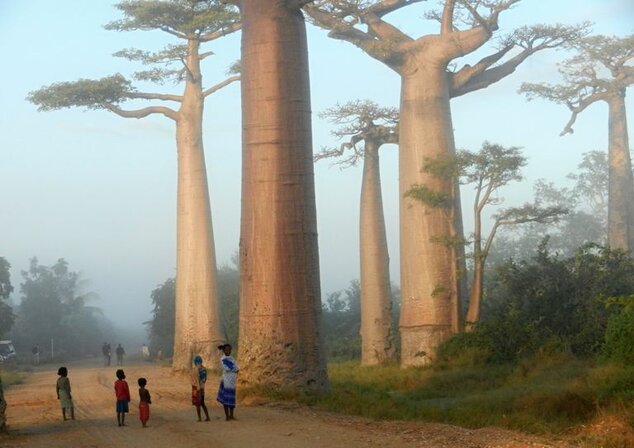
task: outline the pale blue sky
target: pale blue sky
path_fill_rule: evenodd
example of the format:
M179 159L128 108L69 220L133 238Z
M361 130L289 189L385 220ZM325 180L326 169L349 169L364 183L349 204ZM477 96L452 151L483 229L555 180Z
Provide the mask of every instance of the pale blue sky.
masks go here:
M110 0L0 0L0 49L5 67L0 74L0 188L3 193L0 211L0 253L13 265L12 280L18 291L22 271L34 255L46 266L63 257L89 281L88 289L101 296L95 304L112 316L115 306L125 310L126 323L139 323L149 318L151 289L175 273L176 156L173 123L165 118L124 119L103 111L69 110L41 113L24 100L28 92L53 82L100 77L119 72L127 75L141 67L110 55L118 49L133 47L156 51L171 40L158 32L120 33L104 30L102 25L119 17ZM581 153L607 147L607 107L597 104L579 117L574 136L557 136L569 117L566 108L542 101L527 102L515 92L523 81L556 81L556 63L566 56L560 51L532 56L512 76L489 88L452 101L457 146L477 150L484 140L523 147L529 162L524 183L507 191L507 203L520 203L530 199L532 183L539 178L562 182L581 160ZM323 31L309 27L309 39L315 150L332 143L328 125L315 115L338 102L367 98L387 106L398 106L399 80L395 74L348 43L328 39ZM239 234L240 182L240 112L239 85L235 84L207 99L205 122L205 144L218 263L228 263L237 249ZM350 280L358 277L358 205L361 169L339 170L325 162L316 165L316 186L323 295L347 287ZM595 33L625 35L634 32L634 0L526 0L500 18L503 32L525 24L593 21ZM398 199L396 150L387 146L383 152L383 185L393 281L398 282ZM239 32L227 38L207 45L217 55L207 60L203 72L208 85L223 79L226 68L239 57ZM408 8L393 21L415 35L435 31L435 24L422 20L424 10L436 2L432 1ZM163 91L171 87L142 87L148 91ZM634 105L630 95L627 103L631 112Z

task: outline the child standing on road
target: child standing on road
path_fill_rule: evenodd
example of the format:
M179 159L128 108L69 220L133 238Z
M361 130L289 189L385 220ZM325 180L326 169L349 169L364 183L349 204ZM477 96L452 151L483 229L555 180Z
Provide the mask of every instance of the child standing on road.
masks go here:
M68 420L66 412L69 411L70 419L74 420L74 408L71 393L71 389L70 382L67 376L68 372L66 367L60 367L58 370L58 375L61 377L57 379L56 389L57 397L60 402L63 418L64 421Z
M145 387L148 381L144 378L138 378L139 392L139 399L140 397L139 406L139 417L142 423L142 427L147 427L147 421L149 420L150 412L151 397L149 391Z
M198 421L201 421L201 407L205 415L205 422L210 420L207 408L204 401L205 395L205 386L207 379L207 369L203 366L203 362L201 357L197 355L194 358L194 367L191 374L192 396L192 403L196 408Z
M217 347L224 353L221 359L222 377L219 388L217 399L224 407L225 416L227 421L231 420L235 420L234 415L234 411L236 404L236 385L237 373L239 369L234 358L230 356L231 354L232 348L230 344L224 344Z
M125 426L125 414L129 412L129 408L128 404L131 398L128 385L125 379L126 377L122 369L118 369L116 372L117 381L115 381L114 386L117 401L116 402L116 408L118 427Z

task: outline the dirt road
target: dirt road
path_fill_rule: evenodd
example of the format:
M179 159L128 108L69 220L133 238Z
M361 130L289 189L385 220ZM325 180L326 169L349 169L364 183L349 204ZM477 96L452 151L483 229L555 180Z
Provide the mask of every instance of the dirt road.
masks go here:
M493 447L519 448L530 447L568 447L564 441L548 441L542 438L494 428L471 430L447 425L404 422L374 422L363 419L329 414L293 405L238 406L236 413L237 421L226 422L221 416L222 410L215 401L215 382L208 390L208 403L212 417L211 422L197 422L194 408L189 404L190 391L187 379L174 376L168 368L145 364L124 366L133 397L125 427L117 427L113 386L116 367L91 367L69 364L69 370L77 421L63 421L55 393L56 369L36 371L24 384L9 388L7 392L9 435L0 435L0 448L104 447L143 448L192 447L320 448L325 447L366 448L395 448L412 447L431 448L454 447L476 448ZM142 428L138 418L136 379L141 376L148 378L148 388L152 395L151 417L148 428Z

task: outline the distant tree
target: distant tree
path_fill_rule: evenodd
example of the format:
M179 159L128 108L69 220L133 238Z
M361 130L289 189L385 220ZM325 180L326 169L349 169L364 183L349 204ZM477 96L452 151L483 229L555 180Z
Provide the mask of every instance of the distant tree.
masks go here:
M225 331L225 339L239 350L238 331L239 333L239 305L240 275L237 257L233 259L231 264L227 263L218 267L218 285L221 313L223 321L223 327Z
M591 151L583 154L582 162L578 166L578 171L571 173L566 177L576 182L572 190L580 205L587 204L588 210L600 223L607 231L608 210L609 172L608 161L605 152L599 151Z
M460 331L460 246L438 243L451 239L462 239L462 222L458 193L455 203L440 207L432 203L417 202L405 194L416 184L443 195L452 195L456 189L451 180L439 178L422 170L423 160L455 155L455 147L450 102L452 98L487 87L511 74L525 60L534 53L559 46L583 34L583 27L537 25L522 28L501 39L500 47L474 64L453 70L452 61L474 52L493 38L499 28L498 17L521 0L443 0L440 8L427 16L440 22L439 32L414 38L386 20L387 15L424 0L319 0L307 5L305 9L315 24L328 30L331 37L348 41L396 72L401 77L401 98L399 136L399 162L402 313L400 323L401 337L401 364L405 366L426 364L433 360L437 346L455 332Z
M337 138L346 140L337 148L325 148L315 156L315 160L340 157L335 163L344 167L354 166L363 159L363 177L361 189L359 232L360 238L361 349L361 364L366 365L380 364L395 358L394 331L392 322L389 261L381 188L379 150L386 143L398 143L398 109L381 107L375 103L367 100L350 102L329 109L320 114L321 118L326 118L339 127L331 133Z
M155 353L160 349L164 355L169 357L173 355L173 349L175 321L175 308L176 282L174 278L170 278L160 285L155 288L150 294L153 307L151 320L145 323L148 327L151 352Z
M175 326L174 327L175 305L175 287L176 283L174 278L170 278L153 290L150 295L153 307L151 319L143 324L147 326L152 353L160 349L166 357L172 356ZM225 339L236 346L238 330L239 271L236 265L225 264L219 267L217 276L219 299L224 328L226 332Z
M487 237L483 236L482 214L487 206L500 204L504 199L498 194L500 189L515 181L522 180L521 170L526 164L526 159L521 153L519 147L505 147L485 141L479 152L461 151L458 156L461 184L474 184L475 194L473 209L474 214L473 251L473 277L470 290L469 305L465 320L467 330L473 329L473 324L479 321L484 287L485 263L499 227L529 223L552 223L558 221L561 216L567 213L567 209L559 206L542 207L536 204L524 204L523 206L498 209L493 216L493 224Z
M113 55L156 67L135 73L136 80L161 84L167 81L184 82L183 95L139 92L132 86L131 82L119 74L96 80L82 80L54 84L29 94L28 100L38 105L42 111L73 107L108 110L120 116L137 119L156 114L163 115L175 122L178 159L176 306L176 336L173 364L174 369L190 369L193 354L200 354L207 360L216 355L215 346L224 340L218 308L215 253L207 177L204 157L202 124L204 101L209 95L240 78L234 75L211 87L203 88L201 62L215 53L199 51L202 45L240 29L239 14L233 6L227 6L217 0L127 0L115 5L124 15L123 19L109 23L105 28L117 31L162 31L183 42L176 45L171 44L156 53L127 48ZM178 109L157 105L134 110L123 110L119 103L135 99L174 102L179 105Z
M234 0L240 7L242 22L242 47L241 68L243 149L242 168L242 200L240 244L240 308L239 363L241 367L241 380L247 384L322 389L329 387L320 333L321 301L314 178L308 57L305 23L300 7L308 0Z
M563 62L559 69L564 81L561 85L524 83L519 91L526 93L529 99L541 97L559 104L565 104L573 114L560 135L571 134L578 115L592 104L602 101L607 102L609 113L608 125L609 129L608 156L609 166L608 224L608 242L611 247L634 253L634 184L629 147L625 102L626 89L634 83L634 35L622 37L610 37L597 35L585 38L571 43L571 47L577 50L577 55Z
M10 263L4 258L0 256L0 337L11 329L15 318L12 307L6 302L9 298L10 294L14 290L10 280Z
M578 248L588 243L606 244L606 236L608 183L608 168L605 154L596 150L583 155L583 159L575 172L566 176L576 183L571 187L558 186L543 179L538 180L534 186L534 196L539 207L560 207L570 211L557 222L548 224L548 228L539 223L529 223L518 228L506 227L496 239L490 251L493 264L499 264L510 258L517 260L527 260L536 256L538 247L545 235L548 235L548 249L563 256L572 256Z
M52 339L57 353L66 356L77 356L93 354L97 351L103 338L104 319L99 309L86 304L92 294L80 293L80 277L78 273L70 271L67 262L61 258L51 267L40 265L37 259L32 258L28 270L22 272L23 282L21 286L21 301L18 307L16 324L14 332L18 335L15 342L22 350L30 349L34 345L49 345Z

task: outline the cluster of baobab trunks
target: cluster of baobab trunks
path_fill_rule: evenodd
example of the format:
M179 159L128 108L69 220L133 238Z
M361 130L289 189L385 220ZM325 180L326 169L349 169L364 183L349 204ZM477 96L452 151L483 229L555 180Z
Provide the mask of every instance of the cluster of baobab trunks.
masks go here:
M189 369L194 353L208 358L223 337L217 299L214 245L202 137L202 118L205 97L241 78L243 135L242 194L240 249L240 292L239 353L243 383L327 388L327 375L320 336L320 293L305 13L315 25L327 29L331 37L349 42L396 72L402 81L398 124L400 208L401 365L408 366L430 363L439 344L464 327L460 303L464 290L463 233L459 191L456 180L422 169L430 161L454 157L455 147L450 104L451 98L485 88L511 74L526 58L539 51L573 43L585 34L585 26L539 25L518 29L504 45L476 63L451 71L451 62L484 46L498 30L498 17L522 0L445 0L436 15L440 23L439 33L413 38L386 21L387 14L424 0L379 0L364 2L341 0L214 0L186 2L130 0L116 5L125 17L106 26L118 31L159 29L185 42L183 46L170 46L155 54L127 49L116 55L150 64L183 63L179 70L158 69L136 74L140 80L174 79L186 83L183 95L140 93L122 76L55 84L30 94L29 99L44 110L76 106L105 109L125 117L140 118L159 113L175 121L178 159L176 330L173 366L177 369ZM393 328L390 319L388 260L380 194L378 148L396 138L365 138L361 227L362 363L379 363L394 357ZM241 73L204 90L200 62L214 53L200 51L200 45L242 29ZM176 102L180 107L154 106L136 110L122 110L118 104L132 98ZM611 141L615 132L628 142L624 121L611 121ZM634 221L628 212L619 228L631 229ZM631 174L618 188L632 193ZM626 236L623 248L629 250L632 238ZM619 161L630 173L629 158ZM414 188L427 194L417 197L411 193ZM631 82L631 70L624 75Z

